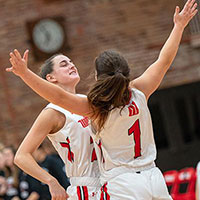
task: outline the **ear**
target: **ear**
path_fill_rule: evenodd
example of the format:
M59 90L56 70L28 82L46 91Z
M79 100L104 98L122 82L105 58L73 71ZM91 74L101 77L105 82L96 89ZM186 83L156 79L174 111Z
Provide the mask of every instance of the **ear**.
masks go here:
M47 81L52 82L50 83L54 83L57 82L56 78L51 74L47 74L46 77Z

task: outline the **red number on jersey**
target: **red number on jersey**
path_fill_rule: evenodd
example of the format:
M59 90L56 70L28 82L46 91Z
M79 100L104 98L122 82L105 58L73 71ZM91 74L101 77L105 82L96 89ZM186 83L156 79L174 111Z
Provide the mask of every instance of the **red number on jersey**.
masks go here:
M137 119L133 125L129 128L128 133L129 137L132 133L133 134L135 145L134 150L135 152L134 151L135 155L134 158L140 157L141 155L141 148L140 137L140 133L141 135L140 130L139 119Z
M133 100L131 104L128 108L129 112L129 116L137 115L139 112L139 110L137 106Z

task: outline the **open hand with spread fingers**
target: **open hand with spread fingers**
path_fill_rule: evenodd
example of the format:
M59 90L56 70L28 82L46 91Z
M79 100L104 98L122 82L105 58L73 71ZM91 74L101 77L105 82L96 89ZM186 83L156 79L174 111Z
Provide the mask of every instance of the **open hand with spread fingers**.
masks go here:
M23 58L17 49L14 50L14 51L9 54L10 55L10 59L9 60L11 64L11 67L10 68L6 68L6 71L9 72L13 72L15 75L20 76L25 74L28 69L27 65L28 61L28 55L29 51L27 49L24 53Z
M179 27L184 29L192 18L196 15L198 11L197 8L197 4L195 0L187 0L187 2L186 2L184 7L180 13L180 9L179 6L176 6L174 17L174 24Z

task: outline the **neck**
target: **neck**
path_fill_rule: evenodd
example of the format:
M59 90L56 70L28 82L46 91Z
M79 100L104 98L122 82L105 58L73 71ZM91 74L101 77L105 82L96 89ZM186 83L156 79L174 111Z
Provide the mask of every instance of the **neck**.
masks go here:
M59 85L60 87L66 91L71 93L76 94L76 87L74 86L69 86Z

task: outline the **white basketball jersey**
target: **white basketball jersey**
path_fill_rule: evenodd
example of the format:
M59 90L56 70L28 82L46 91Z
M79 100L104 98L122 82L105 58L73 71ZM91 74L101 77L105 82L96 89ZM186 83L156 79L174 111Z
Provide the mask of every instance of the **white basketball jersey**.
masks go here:
M68 177L99 177L99 172L93 141L90 135L91 130L88 126L89 122L88 118L73 114L62 108L51 103L46 106L45 109L50 108L56 110L65 115L66 120L63 128L56 133L52 134L48 134L48 137L51 142L64 162L65 163L66 173Z
M115 176L127 171L139 171L143 169L148 168L155 166L154 161L156 157L156 150L153 133L151 117L150 114L145 96L141 91L134 89L131 90L131 95L129 104L125 106L122 110L118 108L111 111L105 124L103 129L98 133L93 133L93 137L95 141L95 146L99 162L100 169L101 175L101 183L104 183Z

